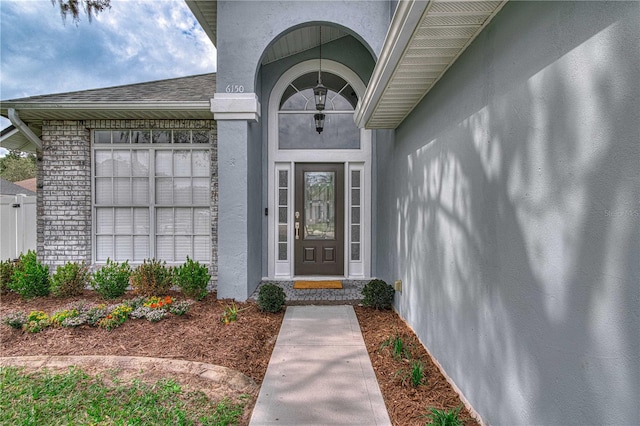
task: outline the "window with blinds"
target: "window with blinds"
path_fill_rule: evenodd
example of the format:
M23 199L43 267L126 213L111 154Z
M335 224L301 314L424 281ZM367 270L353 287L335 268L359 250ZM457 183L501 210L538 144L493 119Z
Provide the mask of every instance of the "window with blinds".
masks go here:
M94 202L95 262L102 262L109 258L119 261L139 262L148 258L154 258L172 263L184 262L187 257L203 262L209 262L211 257L211 239L210 190L211 186L210 155L208 131L198 130L119 130L115 131L95 131L93 151L94 161Z

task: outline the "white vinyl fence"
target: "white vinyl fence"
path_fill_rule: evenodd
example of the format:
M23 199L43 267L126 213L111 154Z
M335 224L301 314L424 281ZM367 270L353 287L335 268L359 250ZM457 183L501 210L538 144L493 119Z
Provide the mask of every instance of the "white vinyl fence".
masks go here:
M36 250L36 196L28 196L20 194L18 195L0 195L0 260L12 259L16 259L21 253L25 253L29 250Z

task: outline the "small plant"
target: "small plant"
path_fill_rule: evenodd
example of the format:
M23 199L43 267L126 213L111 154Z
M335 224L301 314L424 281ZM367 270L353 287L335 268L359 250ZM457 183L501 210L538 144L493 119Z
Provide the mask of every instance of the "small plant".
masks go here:
M409 382L413 387L417 387L427 382L426 380L424 368L424 364L419 360L415 360L411 362L411 369L401 369L396 372L395 376L401 378L402 386L406 386Z
M86 323L92 326L97 326L100 321L108 315L108 311L105 304L101 304L91 308L86 312Z
M132 311L131 307L125 304L119 304L112 308L107 315L98 321L97 325L102 328L109 330L116 328L123 324L127 319Z
M127 261L120 263L112 261L108 257L106 264L94 273L91 285L93 289L101 295L105 299L114 299L122 296L125 292L129 284L129 280L131 273L131 269Z
M174 269L174 284L177 285L185 296L198 300L202 300L207 294L207 286L210 280L210 276L207 267L187 257L186 262L180 266Z
M36 333L39 332L45 328L50 324L50 318L45 312L41 311L31 311L27 317L27 321L24 326L28 332Z
M15 266L15 263L9 259L5 261L0 261L0 294L7 294L10 290L10 285Z
M133 271L130 278L132 288L138 295L151 296L158 295L162 296L167 294L172 285L171 269L166 267L166 262L161 262L154 259L146 260Z
M187 313L190 309L193 303L192 301L184 300L183 301L179 301L174 303L169 307L169 311L173 314L179 316L181 316Z
M364 305L370 307L380 310L391 309L395 291L393 287L382 280L378 279L374 279L367 283L363 288L362 293L364 297L363 302Z
M79 316L79 312L75 309L62 309L64 310L57 311L52 314L50 318L51 324L61 326L65 320L77 317Z
M380 351L389 346L394 359L409 358L411 355L409 350L404 343L400 335L396 334L394 337L390 337L384 340L380 346Z
M69 262L64 265L57 268L51 279L51 294L56 297L67 297L80 295L90 282L91 275L84 261L80 263L76 262Z
M435 408L430 409L431 413L422 416L430 420L428 425L443 426L462 426L462 422L459 418L459 414L462 408L461 405L456 408L448 411L444 410L439 410Z
M11 313L4 317L2 321L5 324L15 329L22 329L27 322L27 316L24 312L20 311L20 312Z
M411 384L415 387L417 387L424 383L426 380L424 368L424 364L420 360L412 361L411 367L410 378Z
M47 296L50 291L49 270L48 266L39 262L34 251L29 250L26 254L22 254L18 263L14 268L9 286L11 290L19 294L22 298L27 299L42 296Z
M259 308L263 311L274 313L280 312L285 305L286 297L284 290L280 287L274 284L265 284L260 288L257 301Z
M151 297L144 301L142 305L151 309L163 309L169 307L173 302L172 298L168 295L162 298L155 296Z
M243 311L250 308L249 307L243 308L238 308L238 307L233 300L230 305L228 304L225 305L220 302L224 309L221 318L221 322L227 325L233 322L237 321L238 313Z

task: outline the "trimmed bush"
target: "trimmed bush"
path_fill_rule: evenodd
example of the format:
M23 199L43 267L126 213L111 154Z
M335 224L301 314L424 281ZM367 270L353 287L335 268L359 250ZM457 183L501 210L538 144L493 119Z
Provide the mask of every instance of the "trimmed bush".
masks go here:
M89 270L84 261L80 263L76 262L70 262L57 268L51 279L51 294L56 297L67 297L80 295L87 285L89 284L91 277Z
M380 310L391 309L395 291L393 287L382 280L378 279L374 279L367 283L363 288L362 293L364 297L363 304L366 306Z
M101 295L105 299L114 299L123 295L128 287L131 270L127 260L121 264L113 261L108 258L106 264L94 273L91 284L93 289Z
M15 265L14 262L9 259L5 261L0 261L0 294L7 294L10 290L9 285L11 281Z
M172 285L172 273L171 269L166 267L166 262L161 262L155 259L146 260L133 271L130 278L132 288L137 294L145 296L163 296L167 294Z
M49 295L50 291L49 269L48 265L44 265L38 261L34 251L29 250L26 254L21 254L18 264L14 268L9 288L13 291L19 294L22 298L27 299L36 297Z
M207 294L207 287L210 277L207 267L187 257L186 262L181 266L174 268L174 284L177 285L185 296L198 300L202 300Z
M285 304L286 296L282 288L274 284L265 284L260 288L257 301L259 308L263 311L274 313L280 312Z

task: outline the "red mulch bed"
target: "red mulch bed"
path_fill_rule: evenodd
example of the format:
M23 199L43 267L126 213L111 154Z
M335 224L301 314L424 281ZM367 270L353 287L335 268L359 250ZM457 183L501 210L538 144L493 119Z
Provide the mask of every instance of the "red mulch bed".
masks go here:
M12 329L5 325L0 325L0 356L43 355L107 355L160 357L204 362L224 366L240 371L260 384L263 380L284 314L262 313L254 303L238 303L239 309L248 308L239 313L237 322L227 325L220 321L225 301L217 301L213 292L202 301L194 304L188 314L180 317L172 316L154 324L144 320L130 320L112 331L86 326L74 328L49 328L39 333L30 333ZM429 407L451 409L461 405L460 399L439 371L413 333L395 312L374 310L356 306L356 313L393 425L424 425L427 421L423 416ZM73 301L84 299L91 303L105 303L94 291L85 291L82 296L70 299L40 298L24 301L15 294L2 295L0 301L0 318L11 312L41 310L51 314ZM404 385L396 373L411 366L408 360L395 360L388 349L380 350L381 343L397 334L412 348L412 359L420 359L424 363L427 383L416 388L408 384ZM464 407L460 417L466 425L477 425ZM249 414L244 414L243 423L248 422ZM181 299L180 293L173 293L174 297ZM118 303L122 298L107 303ZM134 297L129 293L125 298Z

